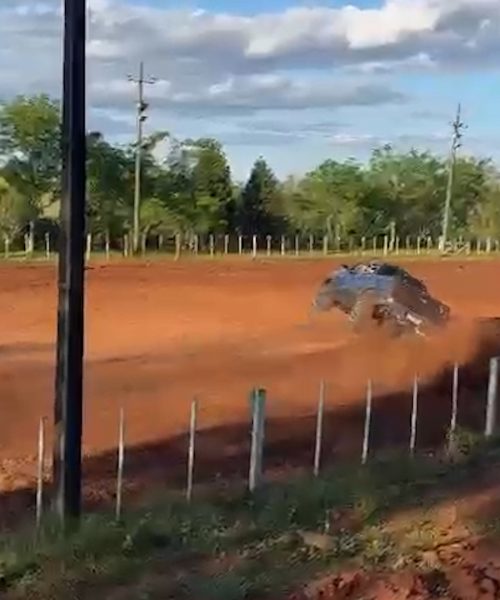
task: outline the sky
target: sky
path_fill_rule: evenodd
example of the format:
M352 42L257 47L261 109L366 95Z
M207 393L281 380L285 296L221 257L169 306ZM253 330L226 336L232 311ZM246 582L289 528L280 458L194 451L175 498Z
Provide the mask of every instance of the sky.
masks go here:
M137 73L140 60L144 61L146 74L158 80L144 89L150 106L146 131L167 130L176 138L216 136L224 145L235 178L244 181L255 159L263 155L279 176L302 175L327 158L366 160L375 147L389 142L402 151L414 148L445 154L448 149L452 122L459 101L466 126L461 152L500 159L500 124L498 104L500 85L500 0L350 0L177 0L88 0L88 128L102 131L112 142L125 144L134 140L136 90L127 75ZM62 0L0 0L0 101L7 101L19 94L47 93L59 99L62 85Z

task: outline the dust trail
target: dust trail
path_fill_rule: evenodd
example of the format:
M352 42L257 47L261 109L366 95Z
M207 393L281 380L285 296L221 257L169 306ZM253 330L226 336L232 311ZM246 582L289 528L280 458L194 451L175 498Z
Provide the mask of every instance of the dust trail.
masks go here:
M396 340L376 335L356 338L346 351L338 355L335 364L336 373L351 373L350 381L344 380L342 387L353 392L361 390L368 378L379 384L386 391L397 391L408 387L417 373L422 381L430 380L455 362L461 365L471 361L480 348L482 336L477 322L463 320L454 323L434 337L427 338L417 337L400 338Z

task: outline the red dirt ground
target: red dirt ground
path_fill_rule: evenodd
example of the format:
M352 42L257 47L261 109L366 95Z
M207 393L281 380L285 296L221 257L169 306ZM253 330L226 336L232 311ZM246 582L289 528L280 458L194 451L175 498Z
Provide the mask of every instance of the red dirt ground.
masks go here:
M228 425L248 422L248 392L255 385L267 387L269 415L284 419L270 426L268 456L279 464L287 463L287 449L304 450L308 461L312 450L313 418L320 379L328 380L328 408L332 416L331 432L339 430L339 439L327 441L327 455L337 455L341 446L359 452L363 395L368 377L374 378L376 395L384 397L382 411L377 418L377 396L374 418L381 424L381 433L373 437L381 443L406 440L407 409L403 396L392 393L409 390L414 373L418 372L424 382L438 376L449 362L471 363L484 340L484 332L479 334L475 319L500 315L500 264L495 261L412 262L407 265L415 275L424 279L433 293L451 305L458 322L437 340L357 340L351 335L344 316L336 313L310 317L308 308L317 286L336 261L276 261L266 260L94 265L87 272L87 295L84 448L87 455L109 452L109 469L114 460L120 405L126 408L128 446L143 445L141 458L128 460L138 470L149 468L166 469L166 462L183 464L189 404L195 394L200 400L199 427L216 432L199 439L198 456L214 475L219 472L216 461L239 459L242 445L246 449L248 431L244 429L222 435ZM55 268L48 266L0 266L0 472L0 492L29 482L33 473L38 419L45 414L51 422L53 396L56 295ZM442 431L423 406L420 426L423 444ZM436 411L436 397L444 415L448 415L447 381L433 392L431 410ZM476 397L486 382L486 371L467 375ZM154 454L155 445L171 438L167 455ZM474 412L469 405L464 409L474 422L479 422L483 404ZM105 473L104 460L93 465L101 476ZM400 408L400 415L391 417L396 402Z

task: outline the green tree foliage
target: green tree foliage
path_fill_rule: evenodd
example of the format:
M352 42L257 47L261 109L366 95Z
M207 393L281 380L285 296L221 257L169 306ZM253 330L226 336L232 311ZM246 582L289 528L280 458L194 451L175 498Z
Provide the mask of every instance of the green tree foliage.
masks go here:
M0 177L0 236L5 240L11 241L21 232L26 225L33 217L33 209L26 197L21 194L2 177Z
M189 152L192 160L191 177L191 188L193 196L197 223L199 231L204 232L226 230L232 219L233 207L233 198L230 168L226 157L221 145L218 141L208 138L203 138L196 140L187 140L184 145L189 148Z
M113 146L106 141L100 133L91 133L87 138L87 206L88 228L95 233L100 234L108 233L113 236L121 234L124 228L128 228L131 218L130 204L131 200L131 158L125 150Z
M59 186L60 160L60 112L58 104L45 95L30 97L20 96L9 103L4 104L0 109L0 154L7 158L7 163L3 171L4 175L29 202L33 208L42 211L44 200L51 201Z
M244 235L291 234L297 231L318 236L327 234L338 247L349 238L389 234L393 244L396 236L432 236L436 241L441 232L442 217L449 171L446 159L425 151L398 152L388 145L374 150L368 164L328 159L302 177L289 177L280 182L262 156L256 160L245 184L233 181L223 145L211 138L177 140L164 130L144 137L142 150L141 207L142 234L183 233L186 239L195 234L241 231ZM0 106L0 153L3 165L0 169L0 235L18 239L38 218L57 218L60 180L60 113L58 103L44 95L30 97L21 96ZM97 132L87 136L87 216L89 229L98 235L121 236L130 229L133 209L136 149L134 144L123 147L111 143ZM454 170L450 226L450 236L469 238L476 236L500 237L500 173L491 160L462 156L457 159ZM168 152L165 160L158 160L159 143L168 142Z
M270 234L276 229L279 217L282 212L282 196L279 182L273 172L264 159L260 156L254 164L248 180L241 193L238 215L238 223L241 230L245 235L260 234Z

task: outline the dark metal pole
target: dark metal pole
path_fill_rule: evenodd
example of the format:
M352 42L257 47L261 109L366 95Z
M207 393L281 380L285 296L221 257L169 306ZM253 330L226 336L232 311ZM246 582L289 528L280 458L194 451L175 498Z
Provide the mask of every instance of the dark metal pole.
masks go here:
M85 64L86 0L65 0L64 39L62 152L62 194L60 220L61 234L59 253L57 349L54 416L55 420L54 465L55 509L64 530L81 515L81 462L82 406L84 298L84 251L86 170L85 125Z

